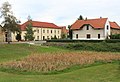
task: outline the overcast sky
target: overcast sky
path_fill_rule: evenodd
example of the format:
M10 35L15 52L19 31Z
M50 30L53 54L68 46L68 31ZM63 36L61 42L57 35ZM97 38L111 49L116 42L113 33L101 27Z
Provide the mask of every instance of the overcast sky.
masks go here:
M2 6L2 3L6 1L8 1L12 6L12 10L17 18L20 19L22 23L26 21L29 14L31 16L32 20L39 21L48 22L52 22L60 26L65 26L73 24L77 18L81 15L85 18L87 17L88 19L93 18L97 18L101 17L105 18L109 18L110 21L116 21L120 26L120 0L0 0L0 6Z

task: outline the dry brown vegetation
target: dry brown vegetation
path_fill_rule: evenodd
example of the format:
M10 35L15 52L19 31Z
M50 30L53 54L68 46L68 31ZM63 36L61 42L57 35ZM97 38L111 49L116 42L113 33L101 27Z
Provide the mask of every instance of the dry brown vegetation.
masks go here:
M113 60L120 60L120 54L114 53L97 52L87 52L84 51L80 52L69 52L65 53L67 52L61 53L63 52L59 53L53 53L37 54L31 55L25 58L18 61L14 61L1 64L2 67L7 68L12 68L17 69L30 71L43 72L53 71L58 70L56 71L61 70L62 70L71 66L76 65L91 64L97 61L110 62Z

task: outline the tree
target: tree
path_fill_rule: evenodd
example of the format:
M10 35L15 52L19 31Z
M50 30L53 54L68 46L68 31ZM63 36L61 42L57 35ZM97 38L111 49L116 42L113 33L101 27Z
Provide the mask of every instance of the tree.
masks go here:
M68 25L69 33L68 38L72 39L72 34L71 25Z
M1 14L1 18L3 18L2 25L3 23L3 28L4 32L6 32L7 36L7 40L9 44L11 40L11 33L20 32L20 28L18 26L16 17L14 16L12 11L11 10L12 7L11 6L9 3L10 2L4 2L2 5L1 9L0 7Z
M66 38L66 34L63 33L61 36L62 39L65 39Z
M81 14L78 19L79 20L84 20L83 16Z
M34 35L34 31L32 29L32 24L29 20L29 24L27 25L26 32L24 38L25 36L25 40L30 41L34 40L34 36L32 35Z
M16 35L16 40L18 40L18 42L21 41L21 34L20 33Z

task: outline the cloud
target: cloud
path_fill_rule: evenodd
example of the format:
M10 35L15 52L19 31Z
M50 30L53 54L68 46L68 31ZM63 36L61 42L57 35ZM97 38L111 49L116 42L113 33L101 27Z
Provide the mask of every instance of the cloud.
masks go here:
M73 23L79 16L79 15L83 15L84 18L94 18L103 17L107 17L112 21L117 21L119 24L120 18L120 13L119 9L120 7L119 5L120 1L118 0L30 0L0 0L0 3L3 3L5 1L9 1L12 6L14 12L17 18L24 22L27 20L27 16L30 15L31 15L32 19L34 20L50 22L53 22L60 26L65 25L69 25Z

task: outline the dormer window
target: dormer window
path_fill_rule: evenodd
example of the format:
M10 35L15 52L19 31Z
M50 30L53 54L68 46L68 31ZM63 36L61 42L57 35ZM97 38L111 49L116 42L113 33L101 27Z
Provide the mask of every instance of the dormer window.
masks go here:
M87 25L86 28L86 30L89 30L89 25Z

